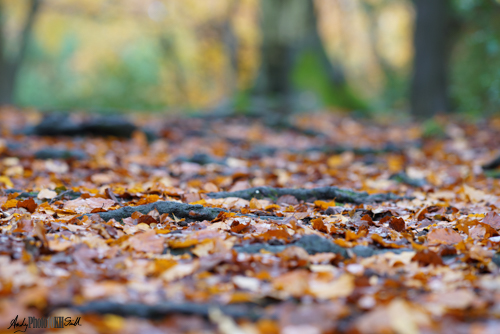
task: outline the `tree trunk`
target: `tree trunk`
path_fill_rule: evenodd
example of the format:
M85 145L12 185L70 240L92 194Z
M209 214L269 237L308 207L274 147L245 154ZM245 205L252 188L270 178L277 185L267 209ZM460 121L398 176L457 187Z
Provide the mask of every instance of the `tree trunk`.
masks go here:
M10 68L5 53L5 46L3 26L3 22L4 18L2 5L0 3L0 105L11 104L12 93L11 76L9 69Z
M262 17L261 22L262 37L260 70L253 91L257 96L266 98L273 111L279 114L288 114L293 106L297 105L296 101L292 101L297 89L313 90L325 104L340 106L350 108L357 108L361 105L349 89L341 65L332 63L326 51L318 29L318 22L313 0L261 0ZM309 68L300 73L307 75L298 79L292 76L306 56L312 57L316 72L309 72ZM319 86L322 92L315 91ZM306 61L309 67L312 63Z
M19 71L26 57L29 40L30 40L35 20L40 8L41 0L31 0L30 2L29 11L20 38L19 47L16 55L12 58L8 58L5 52L5 44L3 26L3 11L0 3L0 105L9 105L13 104L15 95L15 89Z
M261 28L262 34L261 57L261 64L257 79L254 88L254 93L258 96L273 100L278 108L280 112L287 112L289 99L292 94L291 75L293 64L295 46L300 37L303 26L300 21L300 16L294 27L290 22L298 16L293 14L302 12L304 0L261 0Z
M303 44L303 49L309 50L318 56L321 64L324 69L327 76L328 76L328 80L331 85L338 88L347 84L343 70L340 64L333 64L328 55L318 30L318 21L314 6L314 1L308 0L305 14L306 16L306 37Z
M411 111L414 116L418 118L426 118L431 117L439 113L445 113L450 111L450 103L448 89L448 71L452 42L452 29L451 20L452 16L451 1L447 0L414 0L416 11L416 18L414 38L415 57L411 91Z
M15 80L15 73L6 61L2 58L0 65L0 106L5 105L12 105L13 103Z

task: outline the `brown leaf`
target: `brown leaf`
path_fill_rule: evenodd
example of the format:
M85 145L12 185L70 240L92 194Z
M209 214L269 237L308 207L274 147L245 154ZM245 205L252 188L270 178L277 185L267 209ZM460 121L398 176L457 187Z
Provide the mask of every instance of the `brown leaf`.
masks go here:
M309 255L303 248L294 246L290 246L292 247L287 247L286 249L276 255L280 258L285 262L294 262L294 267L301 267L307 265L307 264L309 260Z
M31 218L27 213L26 215L22 216L20 220L17 221L17 228L12 232L28 233L32 232L34 228Z
M406 224L404 220L405 219L400 218L392 217L389 223L389 226L393 229L399 232L401 232L405 230L406 228Z
M373 219L369 216L371 215L365 214L366 215L362 216L360 220L367 223L369 225L374 225Z
M81 213L101 212L107 210L112 207L116 203L112 200L102 198L88 197L90 198L83 199L82 197L74 200L69 200L64 203L64 209L70 211Z
M432 264L435 265L444 265L442 260L440 256L436 253L430 250L424 250L416 253L412 260L417 262L422 266L427 266Z
M498 230L500 229L500 215L494 212L489 212L484 218L482 222Z
M427 234L427 239L430 244L442 244L449 245L458 243L463 240L459 233L449 228L438 228L434 229Z
M418 211L420 212L417 212L416 216L418 221L421 221L425 219L426 217L424 216L428 213L428 209L427 207L423 207L423 208Z
M24 208L31 213L34 213L37 207L37 205L33 199L31 197L23 201L17 203L17 207L20 208Z
M157 236L154 230L149 230L149 231L135 235L129 239L131 247L138 251L156 253L163 253L163 242L164 242L163 238Z
M118 204L120 203L116 196L112 191L110 188L106 188L105 190L105 194L107 195L109 199L113 200L114 202Z
M138 218L137 222L138 224L142 223L150 225L151 224L156 224L159 222L152 217L148 215L142 215L142 216Z
M294 205L298 205L299 203L297 199L294 196L290 195L284 195L282 196L281 196L277 199L276 203L281 204Z
M38 221L36 221L36 222L34 225L34 234L41 240L43 245L46 247L48 244L48 242L46 236L46 231L44 226L42 222Z

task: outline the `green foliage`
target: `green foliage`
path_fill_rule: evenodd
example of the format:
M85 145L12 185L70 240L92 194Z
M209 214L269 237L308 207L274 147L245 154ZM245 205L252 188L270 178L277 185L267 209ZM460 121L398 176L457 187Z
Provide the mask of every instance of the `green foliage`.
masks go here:
M28 106L32 105L42 108L68 108L138 110L154 110L164 107L166 99L158 87L161 51L157 50L155 44L148 40L132 45L120 53L115 61L103 61L98 70L83 76L72 67L72 58L78 48L78 40L72 36L68 35L63 44L62 51L55 55L50 54L35 44L31 45L28 60L21 70L17 90L16 100L21 105Z
M441 139L445 137L446 135L444 125L440 122L434 118L433 118L426 121L422 124L422 137L427 138L432 138Z
M478 113L489 114L500 111L500 22L498 18L500 14L500 3L491 0L481 1L460 0L455 2L457 12L463 28L453 55L453 60L451 78L451 91L458 110L464 112L472 114Z
M355 109L359 109L363 110L367 109L365 102L361 100L347 83L342 85L333 86L324 69L318 56L314 52L306 51L299 58L292 76L294 84L298 90L313 92L322 103L327 106L333 106L345 108L350 110Z
M90 80L93 84L92 87L88 87L86 93L92 107L99 107L123 109L154 109L162 106L162 97L160 92L155 89L158 83L158 69L160 66L160 61L157 57L159 53L154 51L150 44L142 46L135 46L131 47L122 54L119 62L109 64L103 63L99 71L94 72Z
M236 112L244 114L250 107L251 105L251 100L250 91L246 90L244 91L237 91L235 95L233 105L234 103L234 108Z
M487 177L500 179L500 170L488 170L484 171L484 173Z

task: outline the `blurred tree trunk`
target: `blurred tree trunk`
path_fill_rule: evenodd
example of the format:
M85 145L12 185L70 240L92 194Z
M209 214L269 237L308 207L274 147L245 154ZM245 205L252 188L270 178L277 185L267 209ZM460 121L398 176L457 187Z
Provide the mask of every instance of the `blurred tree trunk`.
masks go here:
M302 48L305 50L309 50L318 56L320 63L328 77L330 83L338 88L347 84L343 69L340 64L333 64L329 57L324 45L318 29L318 21L314 6L314 0L306 0L306 9L305 13L306 19L306 25L304 30L306 34Z
M285 114L289 112L292 105L295 91L292 75L300 57L307 53L313 55L322 75L326 75L327 90L336 91L338 94L348 96L347 84L341 67L332 63L326 51L318 30L318 22L313 0L261 0L261 29L262 33L261 56L261 63L258 75L253 90L254 95L265 98L273 104L273 109L279 114Z
M448 90L448 83L449 65L454 34L451 0L414 0L416 12L416 18L414 38L414 46L415 50L413 76L411 90L411 110L413 115L418 118L427 118L439 113L445 113L450 111L450 102Z
M292 92L291 81L291 75L295 48L304 27L304 22L296 21L296 25L290 25L290 21L294 22L295 17L294 12L300 12L304 7L303 3L310 0L261 0L261 29L262 33L261 56L261 63L257 79L254 88L254 93L259 96L272 100L276 103L281 112L286 112L289 98Z
M29 0L29 11L24 26L20 35L19 47L15 55L9 57L6 53L6 49L5 36L3 26L5 18L4 12L2 7L0 4L0 105L8 105L13 104L16 85L19 71L26 57L28 44L31 36L35 20L40 8L41 0Z

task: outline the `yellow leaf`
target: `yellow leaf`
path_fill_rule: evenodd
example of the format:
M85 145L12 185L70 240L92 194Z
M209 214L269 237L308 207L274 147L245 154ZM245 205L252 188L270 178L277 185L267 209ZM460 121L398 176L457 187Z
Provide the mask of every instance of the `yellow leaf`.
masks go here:
M343 164L344 160L342 155L334 155L330 157L329 157L327 161L327 163L328 167L333 168L335 168L340 166Z
M17 207L17 205L18 201L15 199L11 199L9 200L3 205L3 209L7 210L8 209Z
M6 184L4 185L8 188L13 188L14 185L13 184L9 177L5 176L0 176L0 183Z
M125 322L123 318L119 316L110 314L106 314L105 316L104 314L104 322L109 331L114 332L118 332L122 330L125 324Z

